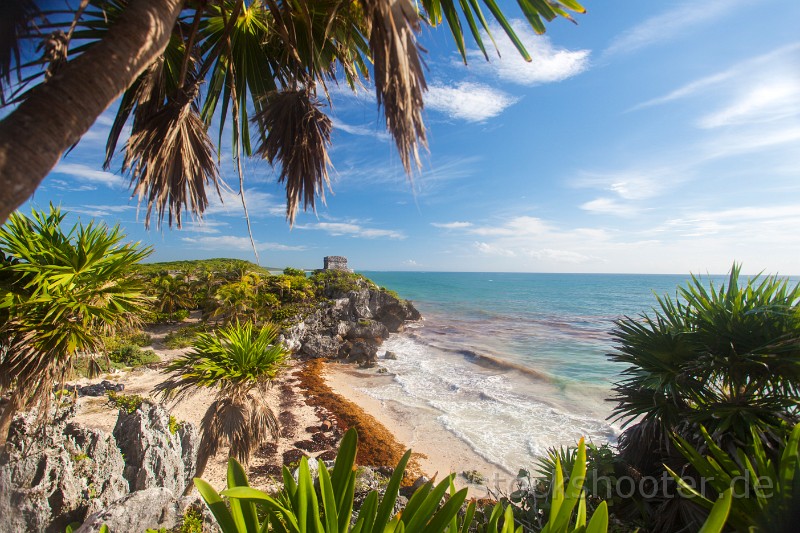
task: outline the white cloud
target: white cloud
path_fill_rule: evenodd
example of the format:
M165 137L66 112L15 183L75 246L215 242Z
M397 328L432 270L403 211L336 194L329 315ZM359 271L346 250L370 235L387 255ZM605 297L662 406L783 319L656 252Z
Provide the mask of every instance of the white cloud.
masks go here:
M698 124L701 128L709 129L725 126L770 122L794 116L800 114L800 76L795 79L774 79L757 85L745 91L732 102L721 109L701 117Z
M516 253L512 250L500 247L496 245L484 242L480 242L476 241L474 244L475 249L479 252L483 254L505 257L515 257Z
M391 137L385 129L377 124L369 125L354 125L348 124L334 117L333 122L334 128L345 132L352 135L365 136L377 139L384 142L390 141Z
M729 13L739 4L745 3L744 0L708 0L702 3L692 2L683 2L667 11L646 20L616 37L612 41L603 53L603 56L610 56L622 53L629 53L659 43L666 42L695 27L708 22L717 20Z
M248 237L232 236L226 236L183 237L181 240L197 248L218 251L222 252L227 251L252 251L251 241ZM306 250L306 246L293 246L270 242L263 242L255 241L256 248L261 251L301 251Z
M135 209L136 207L132 205L82 205L75 207L65 207L64 210L74 213L83 214L93 217L105 217L118 216L121 212L128 211Z
M480 122L496 116L515 103L517 99L500 90L481 84L466 82L462 82L453 87L439 84L431 84L425 96L425 103L427 107L443 113L454 119L459 119L471 122Z
M623 203L611 198L601 197L585 203L580 206L580 208L593 214L612 215L623 217L631 217L641 212L641 209L633 205Z
M600 189L614 194L620 198L629 201L639 201L657 197L685 180L688 172L684 161L671 166L660 166L653 164L642 164L640 168L635 168L613 172L582 172L580 177L572 181L572 186ZM602 202L598 202L597 206L602 207Z
M473 223L467 222L453 221L455 222L443 223L431 223L432 226L445 229L459 229L471 227Z
M411 267L417 267L422 266L421 264L416 261L412 259L408 259L403 261L403 265Z
M800 49L800 43L792 43L761 55L740 62L727 69L687 83L665 95L645 101L632 107L629 111L633 111L666 103L686 98L708 90L714 89L730 81L736 88L753 79L761 80L785 72L792 73L798 71L798 62L797 53Z
M253 188L245 188L245 197L250 217L255 218L267 216L285 216L286 209L285 203L277 201L273 195L265 193ZM221 188L221 200L215 190L208 190L209 204L204 215L214 215L244 217L244 213L241 200L237 190L232 190L228 188Z
M86 165L75 163L67 163L61 160L51 172L73 177L81 181L100 184L110 187L121 188L126 187L128 181L121 177L112 173L95 169Z
M399 231L370 228L365 227L357 223L349 222L319 222L310 224L296 225L295 228L303 230L320 230L334 236L347 236L371 239L379 238L398 239L406 239L406 235Z
M489 74L502 80L520 85L531 86L561 81L579 74L589 67L590 50L573 51L554 46L547 36L537 35L526 21L515 19L510 22L513 29L532 58L532 62L526 62L498 24L494 23L490 28L495 39L500 57L490 54L490 62L485 61L482 52L475 50L469 51L470 67L482 74ZM486 35L487 52L491 47L491 43Z

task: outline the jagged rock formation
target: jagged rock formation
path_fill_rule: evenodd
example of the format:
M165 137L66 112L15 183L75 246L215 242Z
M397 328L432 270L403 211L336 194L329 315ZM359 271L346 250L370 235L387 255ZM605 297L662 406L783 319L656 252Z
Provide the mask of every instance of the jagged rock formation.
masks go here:
M285 330L282 339L287 346L300 355L313 358L343 359L361 364L370 365L375 362L379 345L387 338L389 333L402 331L406 321L420 320L421 316L410 302L399 299L389 292L370 287L362 280L358 280L358 289L347 292L332 291L324 296L330 299L330 304L321 306L299 323Z
M190 424L180 425L174 436L169 429L169 415L162 407L145 404L131 415L121 411L113 436L98 430L90 429L68 420L74 413L70 410L62 410L56 419L39 426L32 414L17 418L12 425L6 446L0 455L0 531L27 532L62 532L71 523L84 521L88 516L115 517L109 525L114 533L139 532L148 527L172 527L177 524L187 503L179 497L194 473L199 439L195 428ZM139 489L158 490L158 499L151 499L155 494ZM141 504L138 510L134 505L137 501Z
M128 481L131 492L160 487L166 488L176 495L181 495L194 478L199 442L199 434L192 424L183 423L178 424L174 434L170 429L170 414L160 406L144 403L140 408L129 414L121 410L113 434L117 443L125 458L124 478Z
M84 516L128 494L128 485L123 476L124 460L112 436L65 421L71 413L66 412L50 423L38 426L32 415L18 418L12 425L9 439L5 450L0 457L0 530L19 532L63 531L69 523L82 520Z
M156 487L133 492L104 509L89 516L83 524L75 533L98 533L103 525L107 526L112 533L123 532L138 532L143 531L144 527L161 528L171 528L177 525L181 520L185 509L194 502L194 498L188 497L178 499L172 491L162 487Z

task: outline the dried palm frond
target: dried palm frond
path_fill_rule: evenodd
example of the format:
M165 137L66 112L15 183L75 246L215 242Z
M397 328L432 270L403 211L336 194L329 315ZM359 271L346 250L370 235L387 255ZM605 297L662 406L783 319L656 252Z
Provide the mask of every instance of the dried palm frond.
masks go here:
M277 439L279 426L275 416L260 394L249 394L233 397L220 394L207 410L201 422L201 439L195 476L201 477L209 459L215 456L220 449L226 445L230 446L229 456L236 457L242 464L247 464L253 452L268 441Z
M427 89L420 52L424 50L416 43L416 35L420 30L421 19L413 3L409 0L362 0L367 17L371 25L369 42L374 64L374 74L378 105L384 108L387 128L395 141L404 167L407 173L411 174L412 162L420 169L419 144L427 146L426 134L422 116L423 104L423 92Z
M328 155L328 148L331 142L332 121L320 110L321 105L312 93L310 87L297 90L288 90L268 96L265 109L254 118L262 131L267 131L266 136L256 152L274 165L277 160L281 166L279 181L286 184L287 206L286 216L290 224L294 223L301 197L304 209L315 208L316 194L324 201L324 187L330 188L328 169L330 162Z
M147 207L144 226L148 227L154 207L157 215L157 223L160 227L166 211L170 228L174 220L179 229L182 225L182 209L187 209L194 215L201 216L208 205L205 186L211 181L220 195L220 180L214 156L214 149L205 125L200 117L192 96L185 95L181 98L170 101L157 112L134 124L134 129L126 145L122 171L129 171L134 188L133 195L138 195L140 204L146 197Z
M5 89L4 84L11 84L11 72L16 70L18 77L21 63L20 40L29 33L29 23L41 13L33 0L0 1L0 97L5 105L4 95Z

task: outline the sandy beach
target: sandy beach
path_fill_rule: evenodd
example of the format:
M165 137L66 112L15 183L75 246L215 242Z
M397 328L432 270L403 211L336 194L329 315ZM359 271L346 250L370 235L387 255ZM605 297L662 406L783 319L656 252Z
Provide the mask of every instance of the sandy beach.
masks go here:
M438 475L438 479L452 472L457 473L456 486L470 488L470 496L482 497L487 495L487 487L498 488L506 492L514 478L511 473L485 460L460 439L448 431L436 421L437 413L433 408L424 409L405 405L399 402L378 400L365 393L363 389L375 384L393 380L391 375L377 373L377 368L361 369L353 365L330 363L325 366L324 380L336 393L354 402L385 426L403 446L420 455L418 461L423 472L429 476ZM469 483L463 475L464 471L477 471L484 480L484 484Z

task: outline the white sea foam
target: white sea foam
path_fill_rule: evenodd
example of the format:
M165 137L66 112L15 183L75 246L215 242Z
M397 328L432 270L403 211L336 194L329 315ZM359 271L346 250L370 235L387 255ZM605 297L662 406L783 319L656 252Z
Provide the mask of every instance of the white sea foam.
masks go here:
M396 354L397 360L381 360L381 364L394 374L394 383L372 387L363 391L376 399L396 401L408 406L429 408L424 410L444 429L461 439L483 458L511 472L521 467L533 468L536 460L546 454L547 448L559 445L573 445L582 436L596 443L614 441L618 431L604 420L609 408L601 401L605 391L603 387L582 387L578 390L565 384L539 379L534 375L493 364L482 364L456 350L441 350L441 343L431 344L418 332L393 335L384 343L384 348Z

